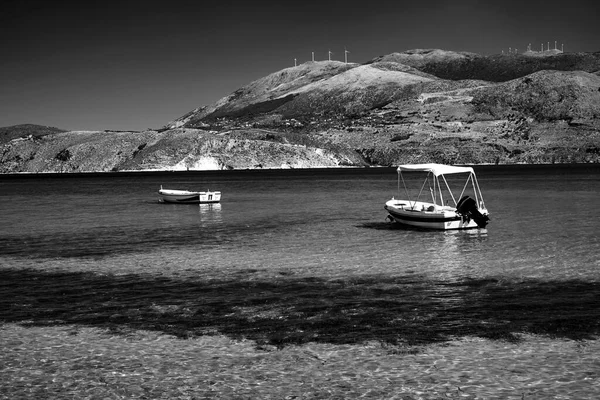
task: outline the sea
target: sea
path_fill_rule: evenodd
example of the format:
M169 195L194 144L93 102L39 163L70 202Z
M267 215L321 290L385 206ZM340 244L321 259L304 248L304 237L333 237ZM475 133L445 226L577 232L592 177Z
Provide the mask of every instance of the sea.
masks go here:
M458 231L430 231L406 228L386 220L385 202L393 197L402 198L395 168L366 168L208 171L0 175L0 269L79 272L107 275L162 275L183 279L233 279L257 271L263 278L287 276L338 278L418 275L419 279L458 280L469 278L560 280L600 280L600 164L580 165L538 165L476 166L475 170L491 220L487 228ZM223 198L219 204L164 204L159 202L157 192L161 185L166 189L221 190Z

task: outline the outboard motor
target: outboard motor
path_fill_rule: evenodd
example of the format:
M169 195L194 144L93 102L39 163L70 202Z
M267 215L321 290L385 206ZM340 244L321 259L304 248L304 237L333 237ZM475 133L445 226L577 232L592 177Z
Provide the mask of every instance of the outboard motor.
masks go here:
M465 220L473 219L479 228L485 228L490 218L486 215L481 214L477 206L476 201L468 196L463 196L457 204L457 209L458 213L462 215Z

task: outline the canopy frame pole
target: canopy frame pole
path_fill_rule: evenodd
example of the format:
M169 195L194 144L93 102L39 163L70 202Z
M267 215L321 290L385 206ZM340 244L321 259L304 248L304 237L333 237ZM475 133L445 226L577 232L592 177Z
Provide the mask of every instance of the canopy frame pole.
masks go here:
M443 196L442 187L439 180L439 176L436 176L438 190L439 192L440 202L440 206L444 207L444 203Z
M404 188L407 196L407 201L408 199L409 203L411 202L409 193L404 180L403 178L403 174L402 174L401 170L398 170L398 172L399 178L401 178L403 183ZM399 183L400 179L399 179L398 180L398 192L400 191L399 188Z
M459 197L459 199L463 197L465 191L469 183L470 177L471 179L471 174L468 175L470 176L468 176L464 186Z
M427 176L426 176L422 186L417 197L417 198L414 203L412 207L414 210L416 203L420 197L424 188L425 185L428 181L430 172L428 172Z
M482 193L481 192L476 176L473 173L474 190L476 187L475 193L477 194L478 192L479 196L478 204L480 208L486 209Z
M480 198L480 197L478 194L477 188L476 186L475 179L473 174L470 174L471 181L476 202L477 206L479 206Z
M444 175L441 175L447 188L450 195L454 203L454 206L458 205L457 204L456 200L450 188Z

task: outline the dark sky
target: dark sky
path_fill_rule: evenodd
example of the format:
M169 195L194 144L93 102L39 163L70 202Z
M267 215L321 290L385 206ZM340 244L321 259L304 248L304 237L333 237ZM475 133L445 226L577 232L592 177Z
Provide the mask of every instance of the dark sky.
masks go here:
M317 61L327 59L328 50L334 52L332 59L343 60L345 46L350 52L348 61L362 63L377 56L419 48L432 48L490 54L517 48L521 53L530 42L536 51L542 43L564 45L565 52L600 52L600 2L575 0L562 2L542 1L402 1L251 1L202 0L190 1L55 1L4 0L0 14L0 127L25 123L48 125L70 130L137 130L157 128L199 106L210 104L252 81L284 68L310 60L312 50Z

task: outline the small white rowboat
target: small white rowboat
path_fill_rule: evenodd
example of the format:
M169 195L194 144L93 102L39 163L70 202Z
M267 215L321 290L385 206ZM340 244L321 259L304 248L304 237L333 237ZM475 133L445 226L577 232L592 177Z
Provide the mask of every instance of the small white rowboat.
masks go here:
M193 204L217 203L220 202L221 196L221 191L193 191L183 190L163 189L162 186L158 192L159 196L159 202L170 203Z

